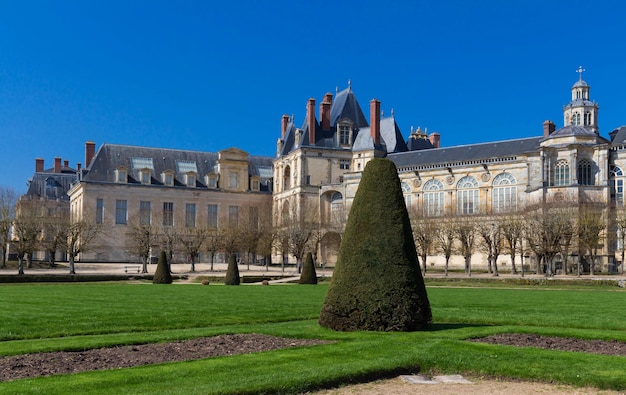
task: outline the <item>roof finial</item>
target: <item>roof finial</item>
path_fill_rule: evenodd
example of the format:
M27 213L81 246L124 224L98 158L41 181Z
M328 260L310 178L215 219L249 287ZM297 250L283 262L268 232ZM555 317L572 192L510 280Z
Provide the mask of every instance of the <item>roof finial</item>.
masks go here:
M391 115L393 118L394 114L394 108L392 108L391 111Z
M582 74L585 70L586 71L582 66L582 64L576 71L578 74L579 72L579 81L582 81Z
M348 82L348 87L351 91L351 79L349 79Z

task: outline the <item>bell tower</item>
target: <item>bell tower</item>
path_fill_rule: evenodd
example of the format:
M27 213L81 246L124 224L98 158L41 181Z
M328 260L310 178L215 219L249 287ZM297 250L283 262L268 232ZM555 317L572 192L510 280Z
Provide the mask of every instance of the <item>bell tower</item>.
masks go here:
M576 71L579 75L579 80L572 86L571 91L572 95L570 103L564 106L564 126L574 125L583 127L598 134L598 113L599 107L597 103L590 100L589 92L591 87L582 79L582 75L585 70L581 65Z

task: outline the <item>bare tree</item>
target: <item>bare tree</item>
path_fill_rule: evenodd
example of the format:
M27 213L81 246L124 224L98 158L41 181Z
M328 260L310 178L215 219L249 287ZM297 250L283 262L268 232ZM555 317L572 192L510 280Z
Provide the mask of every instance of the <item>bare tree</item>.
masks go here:
M308 200L301 199L299 213L293 208L289 214L288 218L283 218L283 222L281 227L284 240L288 243L288 250L290 254L296 258L298 272L300 273L302 267L303 257L308 250L313 250L314 246L311 246L310 243L315 232L320 228L319 213L319 206Z
M585 204L580 207L577 227L580 252L585 254L590 259L590 275L595 274L595 267L598 255L598 252L602 245L602 234L606 226L603 216L601 207Z
M14 220L15 208L17 201L17 194L13 189L6 187L0 187L0 250L2 253L1 263L0 268L6 268L7 250L9 244L11 240L10 236L11 226Z
M521 252L521 245L523 238L524 223L521 217L518 215L512 214L514 215L507 215L502 218L500 222L500 226L503 238L506 240L506 249L510 256L513 274L517 274L516 259L517 254ZM522 264L522 277L523 275L523 262Z
M444 270L446 278L448 275L449 261L455 249L455 223L453 219L449 217L445 217L439 221L435 234L435 236L439 250L443 253L445 260L445 268Z
M174 255L174 251L179 239L179 228L172 226L168 226L164 225L159 228L159 237L161 241L163 250L167 253L168 263L171 263Z
M421 258L422 270L422 274L425 275L427 270L427 264L426 259L429 253L432 249L436 240L436 233L437 227L434 221L431 219L421 216L419 211L415 210L411 210L411 221L413 237L417 251L418 256Z
M85 212L82 217L71 219L70 224L67 230L67 235L65 247L68 255L69 265L69 274L75 274L75 259L79 254L87 251L91 246L92 241L102 232L102 226L95 221L95 217L88 212Z
M616 211L615 224L617 228L617 237L618 247L620 251L621 258L620 262L621 268L621 274L624 275L624 264L626 245L626 211L623 206Z
M455 228L454 228L456 237L460 244L460 253L464 256L465 264L465 273L469 276L471 276L471 259L475 249L477 232L476 226L474 222L475 218L465 216L463 217L457 217L455 221Z
M40 244L43 249L47 252L49 268L54 268L56 265L56 256L57 252L63 249L67 235L67 230L70 224L69 212L58 207L52 214L43 218L41 239Z
M486 252L488 257L488 271L498 277L498 274L497 260L501 252L503 239L502 232L498 218L493 217L491 218L485 218L478 224L477 229L482 239L481 245L484 252Z
M545 273L548 277L554 274L554 257L561 252L564 236L573 225L570 218L572 214L567 208L573 205L565 203L556 204L554 203L546 203L537 205L531 206L525 216L526 222L525 236L529 247L537 257L537 273L543 273L541 262L545 264Z
M150 220L146 220L138 216L133 216L129 221L127 236L127 249L130 254L138 256L142 264L142 273L148 273L148 264L152 255L153 249L158 243L159 237L159 231L158 227L152 224Z
M195 266L197 258L202 249L205 242L206 242L209 231L205 228L197 227L185 227L180 229L178 240L187 257L190 264L190 271L195 273Z
M24 275L24 258L30 259L38 244L42 230L42 224L41 207L38 202L28 198L24 197L17 201L15 219L13 222L11 243L15 249L18 259L18 275Z
M205 244L205 248L207 252L210 256L210 270L213 271L214 269L215 255L220 251L221 241L219 237L219 232L217 228L208 228L207 231Z

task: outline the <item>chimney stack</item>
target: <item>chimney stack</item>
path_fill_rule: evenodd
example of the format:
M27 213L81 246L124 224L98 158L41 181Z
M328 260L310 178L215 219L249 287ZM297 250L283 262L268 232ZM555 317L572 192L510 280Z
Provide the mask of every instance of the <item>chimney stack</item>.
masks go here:
M546 138L554 132L556 128L555 124L551 121L550 120L546 120L543 124L543 137Z
M281 140L285 141L285 136L288 124L289 124L289 116L286 114L285 113L282 117L281 122Z
M35 161L35 172L43 172L44 170L44 159L42 158L36 158Z
M315 145L316 136L315 135L315 129L316 124L315 113L315 99L309 98L307 106L307 119L309 139L309 145Z
M330 93L326 93L323 101L320 105L320 121L322 130L330 130L331 125L330 114L331 107L332 103L332 99L333 95Z
M440 148L440 134L436 132L432 132L428 137L429 140L434 148Z
M64 164L63 167L68 168L69 168L69 160L64 160Z
M78 162L77 165L77 169L76 167L77 172L81 172L80 171L82 167L82 166L81 162Z
M380 102L376 99L372 99L370 102L370 133L375 146L380 144Z
M89 141L85 143L85 167L88 168L92 160L95 155L95 142Z
M54 160L54 173L61 173L61 168L62 170L61 164L62 158L60 157L55 157Z

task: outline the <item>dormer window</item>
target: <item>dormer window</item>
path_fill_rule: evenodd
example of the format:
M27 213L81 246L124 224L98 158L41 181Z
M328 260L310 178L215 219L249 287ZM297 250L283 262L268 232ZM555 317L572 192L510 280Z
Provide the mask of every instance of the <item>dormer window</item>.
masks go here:
M213 174L210 174L206 176L206 183L208 188L215 189L217 188L217 175Z
M350 168L350 160L340 160L339 163L339 168L342 170L349 170Z
M253 177L251 180L251 185L250 189L253 191L259 191L260 189L260 179L257 177Z
M140 180L142 184L150 184L151 182L151 173L150 169L142 169L140 172Z
M186 174L186 185L189 187L195 187L196 185L196 173L190 172Z
M350 145L351 137L351 125L348 123L340 123L339 125L338 138L340 147L341 146L345 146Z
M174 184L174 173L171 171L166 171L161 174L163 184L167 186L173 186Z
M127 183L128 179L128 173L126 167L120 167L116 169L115 174L115 179L117 183Z
M238 173L234 172L231 172L230 174L229 181L230 179L229 186L231 188L238 188Z

